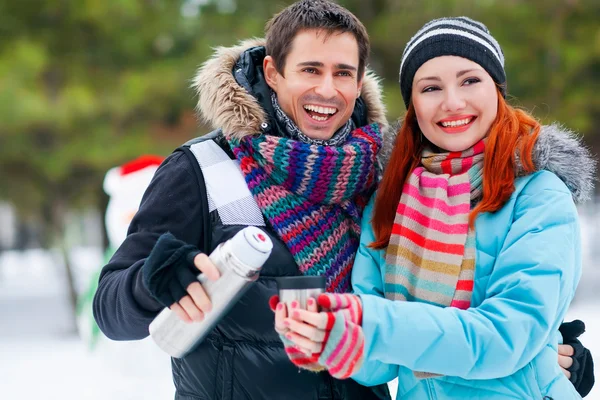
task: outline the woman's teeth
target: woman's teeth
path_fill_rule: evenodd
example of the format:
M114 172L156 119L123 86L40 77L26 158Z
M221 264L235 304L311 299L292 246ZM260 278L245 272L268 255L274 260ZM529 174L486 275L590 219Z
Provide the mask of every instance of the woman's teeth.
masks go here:
M460 119L462 120L446 121L442 121L440 124L444 127L457 127L466 125L472 121L473 117L469 117L471 118Z

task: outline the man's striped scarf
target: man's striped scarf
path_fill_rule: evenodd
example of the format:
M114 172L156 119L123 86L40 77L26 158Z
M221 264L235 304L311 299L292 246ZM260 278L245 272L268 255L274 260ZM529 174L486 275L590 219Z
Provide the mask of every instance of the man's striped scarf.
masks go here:
M303 275L326 276L327 291L341 293L350 291L350 273L359 243L360 221L364 207L375 187L377 175L377 157L382 141L379 125L373 124L353 131L342 146L329 146L309 144L291 139L269 135L249 136L239 139L229 139L230 145L236 157L249 188L259 207L281 239L286 243Z
M475 259L475 234L468 224L471 202L481 197L484 144L483 140L464 152L436 153L426 150L423 154L420 166L413 171L404 186L396 214L389 244L386 251L385 294L387 299L423 302L444 307L449 306L467 309L470 305L473 286Z

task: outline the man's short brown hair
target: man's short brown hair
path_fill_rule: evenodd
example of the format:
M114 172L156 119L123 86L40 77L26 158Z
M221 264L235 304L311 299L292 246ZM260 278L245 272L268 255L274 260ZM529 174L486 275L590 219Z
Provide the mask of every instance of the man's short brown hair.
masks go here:
M272 57L277 70L282 76L287 56L290 51L294 38L300 31L308 29L324 30L328 36L335 33L344 33L348 32L354 35L358 45L359 54L358 81L362 78L369 55L370 47L368 35L364 26L350 11L337 4L327 0L300 0L287 7L277 14L265 26L266 40L266 53Z

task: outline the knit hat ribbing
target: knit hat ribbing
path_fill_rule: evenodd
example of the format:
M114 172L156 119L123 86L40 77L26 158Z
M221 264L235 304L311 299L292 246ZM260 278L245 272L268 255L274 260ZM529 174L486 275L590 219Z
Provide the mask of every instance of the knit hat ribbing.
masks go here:
M405 47L402 57L399 79L403 98L407 109L410 101L413 81L416 71L428 60L441 56L450 55L463 57L479 64L487 71L495 82L501 86L502 95L506 97L506 77L504 69L504 56L499 44L492 36L485 25L466 17L457 17L453 18L442 18L433 20L424 25L410 40Z

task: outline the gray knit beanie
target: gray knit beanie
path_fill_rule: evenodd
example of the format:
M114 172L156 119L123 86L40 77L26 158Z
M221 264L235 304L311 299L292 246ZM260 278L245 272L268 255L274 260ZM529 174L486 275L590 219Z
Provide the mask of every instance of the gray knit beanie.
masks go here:
M416 72L425 62L436 57L449 55L462 57L470 60L478 64L486 70L495 82L501 86L502 95L506 97L506 77L504 69L504 56L499 44L492 36L485 25L466 17L456 17L452 18L442 18L433 20L424 25L408 42L403 52L399 78L402 95L407 109L410 102L413 80Z

